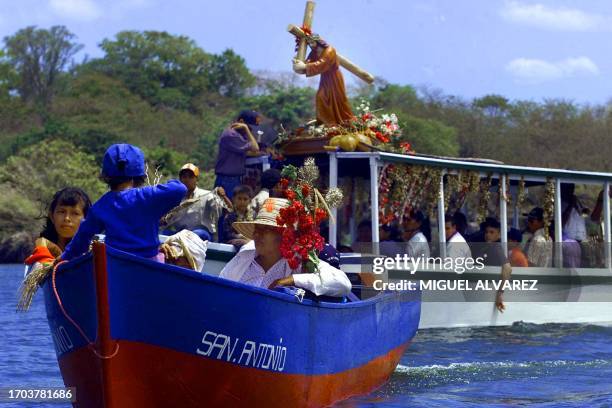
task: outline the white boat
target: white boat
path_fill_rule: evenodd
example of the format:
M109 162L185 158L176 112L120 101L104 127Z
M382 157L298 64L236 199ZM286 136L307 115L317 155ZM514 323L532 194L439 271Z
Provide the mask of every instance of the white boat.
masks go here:
M537 291L505 291L504 296L505 310L502 314L494 307L495 291L454 290L444 292L426 289L422 291L422 310L420 328L510 325L518 321L537 323L612 323L612 274L610 197L603 193L603 262L599 267L563 268L563 250L555 250L554 268L512 268L512 281L537 281ZM370 206L368 217L371 221L371 242L379 243L379 196L378 183L381 169L388 164L411 166L424 166L440 170L439 189L436 206L436 219L443 219L445 202L444 192L445 176L462 171L478 172L480 178L490 177L500 190L498 207L503 249L507 251L507 236L508 224L518 227L520 208L509 208L507 200L502 198L509 195L516 199L518 184L524 182L533 187L551 182L555 185L554 210L555 242L561 242L562 232L560 187L562 183L573 183L597 186L605 192L609 192L612 174L606 173L514 166L486 160L443 158L419 155L409 155L381 152L327 152L314 155L322 173L328 181L327 187L336 187L348 178L368 185ZM406 278L429 281L467 280L472 288L480 280L499 280L501 267L487 267L481 270L459 275L450 270L433 269L419 270L413 275L397 270L392 270L383 278L396 282ZM336 247L342 234L356 237L355 200L351 200L347 208L333 211L334 218L349 219L348 223L329 223L329 242ZM381 250L375 245L365 253L341 254L341 267L357 283L359 273L371 272L372 258ZM209 246L208 262L219 262L218 271L234 251L232 247L220 243ZM442 251L446 242L444 223L437 223L437 240ZM295 156L288 159L300 165L304 156Z

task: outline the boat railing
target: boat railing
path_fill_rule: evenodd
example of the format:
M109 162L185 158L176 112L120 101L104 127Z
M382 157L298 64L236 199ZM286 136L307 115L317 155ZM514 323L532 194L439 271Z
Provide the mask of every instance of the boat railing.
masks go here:
M608 173L516 166L496 162L467 159L443 158L381 152L328 152L329 164L329 187L337 187L340 163L352 160L367 160L369 167L369 189L371 204L371 239L374 244L380 242L379 229L379 188L378 184L381 168L386 164L390 163L441 168L437 208L437 220L444 220L445 208L444 176L464 170L479 172L481 178L488 177L498 181L500 188L499 216L501 227L501 241L505 254L508 249L507 237L508 229L508 205L505 198L508 194L507 185L511 182L521 181L544 184L553 179L555 184L554 209L554 242L562 242L563 227L562 222L561 183L576 183L601 186L603 193L603 237L605 269L612 270L612 253L611 249L612 233L610 206L610 184L612 180L612 174ZM444 222L438 222L438 238L440 246L440 256L444 256L446 240ZM338 228L336 223L329 223L329 243L337 247ZM554 253L554 266L559 268L563 267L563 250L561 245ZM517 226L518 221L516 208L513 223ZM332 209L332 216L337 220L337 209Z

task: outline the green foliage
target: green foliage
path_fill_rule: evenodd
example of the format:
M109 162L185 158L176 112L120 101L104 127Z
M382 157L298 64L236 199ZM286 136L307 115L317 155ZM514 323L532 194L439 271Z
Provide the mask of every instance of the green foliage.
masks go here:
M256 110L265 116L273 120L274 126L278 128L282 125L287 129L293 129L303 124L307 121L315 117L314 100L316 91L311 88L285 87L275 86L268 89L266 93L261 95L245 98L242 103L243 107Z
M381 108L387 111L391 111L399 109L405 111L410 109L419 103L416 92L414 88L408 85L404 86L389 84L379 90L372 98L372 108Z
M398 118L403 129L402 140L410 142L413 149L417 152L445 156L457 156L459 151L459 146L456 135L456 129L445 125L438 121L430 119L423 119L399 113Z
M247 89L255 84L255 78L249 71L243 58L230 49L226 49L221 55L213 55L207 68L207 72L209 77L209 85L208 90L216 92L220 94L231 98L240 97L244 95Z
M506 112L510 105L508 99L504 97L499 95L492 94L479 98L475 99L473 103L474 107L480 109L486 114L493 117L497 116Z
M75 36L63 26L54 26L49 29L41 29L31 26L20 30L16 34L4 38L6 50L6 59L16 74L14 78L14 87L25 101L31 102L42 108L47 106L54 94L54 88L61 74L71 61L75 54L81 50L82 46L74 42ZM13 77L9 77L9 81L13 81Z
M187 162L187 155L173 150L159 146L152 148L144 149L145 157L151 171L156 171L166 177L173 178L178 178L179 169Z
M91 61L82 69L86 71L91 70L102 73L122 81L130 91L140 96L155 105L159 104L179 108L185 108L190 97L195 96L209 88L209 79L206 71L210 64L211 56L198 47L194 41L184 36L174 36L166 32L152 31L122 31L116 35L114 40L104 39L100 45L106 55L102 58Z
M24 149L18 154L10 157L0 169L0 183L8 186L31 200L38 202L45 202L58 190L70 185L79 187L86 191L94 201L106 190L105 186L98 178L100 168L93 157L67 141L50 139L37 143Z

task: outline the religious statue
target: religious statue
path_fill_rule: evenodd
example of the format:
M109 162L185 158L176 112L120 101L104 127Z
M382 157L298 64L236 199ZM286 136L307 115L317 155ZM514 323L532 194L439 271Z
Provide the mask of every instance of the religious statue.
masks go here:
M340 125L354 117L347 97L343 75L340 71L337 54L335 49L324 41L317 35L314 34L306 38L308 45L312 50L305 62L298 59L293 59L293 69L296 73L308 76L320 75L320 82L318 91L316 95L316 110L317 120L327 126Z
M336 52L335 48L324 41L316 34L312 33L312 22L314 13L315 1L309 0L306 4L303 23L301 27L289 24L288 31L295 36L297 45L296 49L297 54L293 61L293 69L296 73L308 76L320 75L320 83L316 98L316 110L317 120L327 126L341 125L353 118L353 114L348 101L343 76L339 68L341 66L368 83L372 83L374 79L372 75L366 72L341 55ZM305 58L307 45L312 49L311 53Z

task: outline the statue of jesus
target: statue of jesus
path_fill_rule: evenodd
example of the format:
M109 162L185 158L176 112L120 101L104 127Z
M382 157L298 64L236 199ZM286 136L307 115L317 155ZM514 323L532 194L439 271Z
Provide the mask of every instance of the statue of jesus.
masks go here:
M323 40L316 34L306 36L308 44L312 51L308 56L305 62L298 59L293 59L293 69L296 73L308 76L321 75L318 91L316 95L316 113L318 121L328 126L340 125L354 117L347 98L343 76L339 69L339 64L337 54L335 49Z

